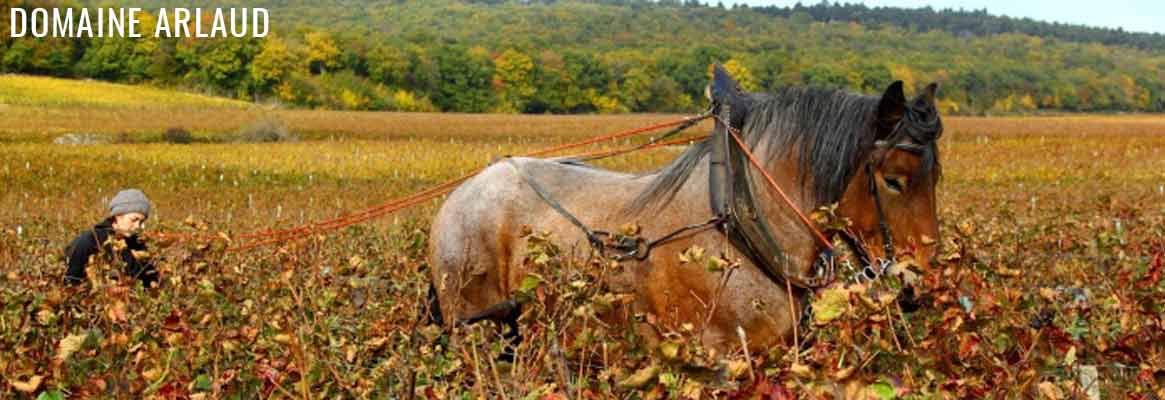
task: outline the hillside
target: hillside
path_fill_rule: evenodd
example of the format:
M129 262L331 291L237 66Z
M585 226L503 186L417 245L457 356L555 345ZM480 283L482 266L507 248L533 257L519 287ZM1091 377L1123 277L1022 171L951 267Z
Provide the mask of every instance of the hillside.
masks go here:
M974 35L979 36L1006 33L1017 33L1050 39L1084 43L1096 43L1160 51L1165 50L1165 34L1127 31L1120 28L1105 28L1034 20L1030 18L1019 18L991 15L986 9L974 10L935 9L927 7L913 9L892 7L870 7L860 4L842 4L823 2L808 6L798 4L792 7L758 7L753 9L763 13L790 18L799 13L816 21L850 21L870 25L891 25L919 32L939 30L962 35Z
M944 112L967 114L1026 113L1042 111L1165 112L1165 56L1157 45L1159 36L1005 19L983 13L927 14L923 11L816 6L795 10L708 7L676 2L613 1L497 2L399 2L268 0L249 1L225 0L217 4L271 8L275 35L261 40L98 40L94 41L26 40L0 42L0 71L191 87L247 100L273 100L300 107L363 110L556 113L687 112L699 109L709 63L724 62L750 90L768 90L787 85L817 85L873 93L899 78L912 90L931 81L940 82ZM173 0L156 0L143 3L145 9L183 5ZM918 16L919 24L896 23Z
M137 85L129 85L86 80L76 80L23 75L3 74L0 78L0 104L20 106L55 107L87 107L91 108L126 109L221 108L242 108L251 107L250 103L242 101Z

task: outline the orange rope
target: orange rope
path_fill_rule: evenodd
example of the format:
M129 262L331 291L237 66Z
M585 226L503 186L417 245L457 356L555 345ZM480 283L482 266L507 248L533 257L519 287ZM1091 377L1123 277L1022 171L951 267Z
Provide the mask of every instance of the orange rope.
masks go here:
M738 135L738 131L722 119L718 118L728 130L734 140L755 168L761 172L770 188L778 194L788 206L810 230L819 241L829 250L833 251L833 245L817 228L793 203L775 181L768 172L757 160Z
M582 146L609 140L617 139L679 125L695 120L706 118L708 116L696 116L694 117L688 117L677 120L647 126L597 137L578 142L566 144L528 153L524 155L529 157L542 155L558 151Z
M645 150L663 146L683 144L687 144L693 141L703 139L701 138L682 137L663 141L648 143L640 148L630 147L621 149L603 150L583 153L572 155L571 157L579 158L594 157L602 157L617 154L631 150Z
M238 235L235 239L254 240L238 247L230 247L228 251L236 252L285 241L304 238L313 233L332 231L380 217L422 203L450 192L459 185L485 168L478 168L468 174L404 197L398 198L376 206L330 219L283 229L271 229ZM623 131L527 153L522 156L537 156L605 141L617 139L679 125L708 117L703 115L694 117L688 117L676 120ZM219 239L217 235L158 232L153 235L163 238L176 238L181 241L197 239L206 240ZM640 150L693 141L688 137L646 144ZM640 149L630 148L583 153L577 156L591 156L611 154Z

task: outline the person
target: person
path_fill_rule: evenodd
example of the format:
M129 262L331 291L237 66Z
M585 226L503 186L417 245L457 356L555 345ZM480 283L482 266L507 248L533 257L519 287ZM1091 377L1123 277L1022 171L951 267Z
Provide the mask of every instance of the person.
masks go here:
M142 191L137 189L126 189L117 193L110 202L108 216L91 229L82 232L66 247L67 269L64 280L68 284L79 284L87 281L86 268L92 255L99 255L112 265L119 263L124 264L124 276L139 279L145 287L152 287L159 281L156 267L145 257L146 245L137 237L145 227L145 222L150 217L151 203Z

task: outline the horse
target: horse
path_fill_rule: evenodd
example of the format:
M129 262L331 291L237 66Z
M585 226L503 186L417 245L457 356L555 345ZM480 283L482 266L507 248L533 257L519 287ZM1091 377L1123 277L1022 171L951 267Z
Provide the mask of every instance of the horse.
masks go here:
M698 336L704 346L726 352L739 348L737 329L745 332L749 352L789 343L812 292L801 277L820 275L823 246L796 216L835 203L837 214L850 220L848 231L878 259L910 258L923 270L931 264L939 237L935 190L941 174L937 144L943 126L935 104L936 84L929 84L915 99L907 101L901 80L893 82L881 95L863 95L835 89L790 86L771 93L747 93L718 65L708 91L713 104L730 112L717 118L713 133L732 128L798 210L780 202L753 170L744 175L743 189L750 190L756 207L748 213L759 219L776 240L783 262L777 277L755 257L742 257L729 277L702 267L682 266L677 254L694 246L733 254L744 253L722 225L689 233L659 244L645 257L626 257L621 261L620 290L633 294L630 311L703 326ZM668 164L650 173L628 174L561 160L516 157L492 164L451 192L433 219L430 231L430 307L445 326L488 319L507 324L516 334L520 307L513 294L529 271L523 262L523 227L547 231L564 245L594 245L594 238L578 222L605 228L635 222L642 237L662 237L698 222L716 219L716 195L709 192L716 181L715 133L685 150Z

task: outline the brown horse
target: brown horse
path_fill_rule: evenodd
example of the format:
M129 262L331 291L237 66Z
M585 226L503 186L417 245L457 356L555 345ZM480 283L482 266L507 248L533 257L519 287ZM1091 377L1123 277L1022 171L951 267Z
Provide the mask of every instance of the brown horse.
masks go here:
M822 205L838 203L839 214L852 220L851 233L872 249L872 256L890 258L882 246L887 242L899 258L909 254L921 267L928 267L938 236L935 190L940 173L936 142L942 127L934 104L935 84L931 84L916 98L907 102L900 82L894 82L880 97L814 88L786 88L772 94L745 93L719 68L711 89L714 104L732 104L728 122L738 128L743 140L801 212L806 214ZM523 225L548 231L565 246L588 246L588 237L561 212L554 210L530 184L534 182L574 217L592 227L609 228L635 222L645 238L658 238L693 223L711 220L710 181L711 138L693 146L668 165L652 174L633 175L553 160L518 158L493 164L452 192L437 214L431 226L431 256L434 302L446 323L492 318L512 323L519 311L511 296L528 272L523 265ZM790 340L809 290L788 291L784 282L763 270L754 259L744 256L722 230L708 229L659 244L646 259L623 261L620 290L634 294L631 312L654 314L658 320L702 326L703 344L724 352L738 346L737 327L746 332L750 349L755 352ZM823 247L791 209L774 195L753 170L747 180L757 209L786 259L786 279L812 275ZM680 263L676 254L695 245L743 259L720 291L723 274Z

